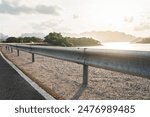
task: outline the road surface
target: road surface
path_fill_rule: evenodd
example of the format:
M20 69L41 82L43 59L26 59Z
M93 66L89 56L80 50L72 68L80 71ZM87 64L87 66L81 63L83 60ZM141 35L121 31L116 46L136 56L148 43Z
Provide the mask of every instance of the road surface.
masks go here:
M19 72L17 72L3 59L1 55L0 56L0 100L44 100L45 98L40 94L26 81L17 73Z

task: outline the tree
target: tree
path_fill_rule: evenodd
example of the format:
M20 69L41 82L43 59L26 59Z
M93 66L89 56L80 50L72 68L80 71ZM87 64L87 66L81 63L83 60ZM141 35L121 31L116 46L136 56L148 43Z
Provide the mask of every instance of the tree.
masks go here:
M72 46L97 46L102 44L98 41L92 38L82 37L78 38L72 37L73 38L69 37L66 37L66 40L71 43L74 45Z
M62 33L58 33L54 32L52 33L48 33L50 34L46 36L44 41L50 43L54 45L63 46L72 46L72 44L70 43L64 38L63 37L61 34Z
M18 42L18 39L15 37L9 37L6 39L6 43L14 43Z
M24 43L37 42L42 42L43 40L39 38L35 37L17 37L19 38L14 37L10 37L6 39L7 40L3 42L10 43Z

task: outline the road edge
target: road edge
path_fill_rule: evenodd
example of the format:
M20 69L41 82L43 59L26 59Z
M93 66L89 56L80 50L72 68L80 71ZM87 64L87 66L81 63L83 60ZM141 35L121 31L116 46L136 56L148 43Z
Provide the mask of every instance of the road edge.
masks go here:
M49 94L36 83L33 81L26 75L15 65L5 57L2 53L1 51L0 54L3 58L12 68L16 70L19 75L24 79L37 91L47 100L54 100L56 99Z

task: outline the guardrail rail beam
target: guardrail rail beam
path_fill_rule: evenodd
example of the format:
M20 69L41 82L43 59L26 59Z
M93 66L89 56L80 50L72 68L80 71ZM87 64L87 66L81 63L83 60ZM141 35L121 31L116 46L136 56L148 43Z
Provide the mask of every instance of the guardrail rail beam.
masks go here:
M55 47L35 46L29 45L13 44L8 44L7 47L9 51L9 47L17 49L21 51L25 51L31 53L32 53L32 62L34 62L35 61L34 54L51 57L53 58L60 59L76 63L84 65L83 66L83 81L81 87L72 99L77 99L84 90L85 88L88 84L88 66L90 66L102 68L115 71L121 72L133 75L142 76L143 78L147 78L150 79L150 51L145 51L125 50L120 50L104 49L100 49L82 48L62 47Z

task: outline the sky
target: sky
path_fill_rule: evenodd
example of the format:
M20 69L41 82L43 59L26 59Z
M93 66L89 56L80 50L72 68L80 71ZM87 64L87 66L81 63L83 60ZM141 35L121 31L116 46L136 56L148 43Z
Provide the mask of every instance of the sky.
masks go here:
M19 36L23 33L42 33L47 34L51 32L59 32L76 33L80 33L90 31L115 31L124 32L128 34L131 34L138 37L145 37L150 36L150 0L0 0L0 33L2 33L11 36Z

